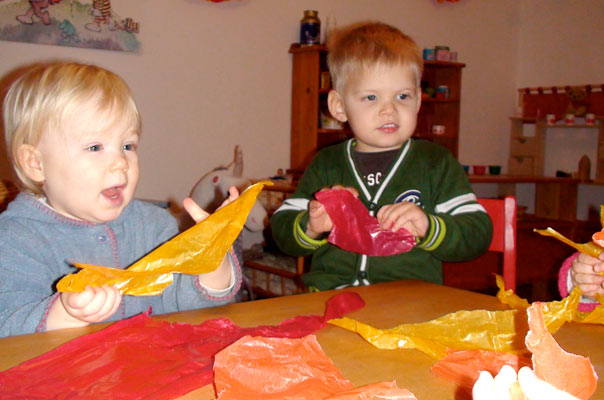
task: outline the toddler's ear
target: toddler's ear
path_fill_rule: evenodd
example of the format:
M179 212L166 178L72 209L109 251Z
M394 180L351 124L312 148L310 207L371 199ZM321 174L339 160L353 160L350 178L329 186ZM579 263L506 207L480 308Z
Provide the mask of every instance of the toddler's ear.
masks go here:
M37 148L28 144L21 144L17 150L16 160L23 171L33 182L44 182L44 173L40 154Z
M328 107L330 112L334 118L341 122L345 122L348 120L342 99L339 93L334 90L331 90L328 95Z

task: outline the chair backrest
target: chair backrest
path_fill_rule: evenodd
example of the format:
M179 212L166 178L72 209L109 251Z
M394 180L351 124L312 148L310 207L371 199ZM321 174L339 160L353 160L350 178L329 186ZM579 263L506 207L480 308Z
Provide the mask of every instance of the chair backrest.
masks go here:
M19 192L19 190L16 185L9 180L5 179L0 179L0 212L4 211L9 203L16 197Z
M503 199L489 199L479 198L478 202L484 207L491 219L493 224L493 236L492 241L488 250L503 253L503 277L506 289L511 289L515 292L516 284L516 238L517 234L516 221L516 198L513 196L507 196Z

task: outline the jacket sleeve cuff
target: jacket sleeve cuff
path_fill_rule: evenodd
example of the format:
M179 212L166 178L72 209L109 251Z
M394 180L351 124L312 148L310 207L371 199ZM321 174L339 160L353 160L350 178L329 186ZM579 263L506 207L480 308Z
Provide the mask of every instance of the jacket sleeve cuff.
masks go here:
M305 249L311 250L315 250L324 245L327 244L327 239L320 239L322 240L313 239L306 235L304 227L306 226L308 219L308 211L301 211L296 217L294 223L294 237L299 246Z
M433 251L437 249L442 243L446 234L446 225L444 220L440 217L431 214L427 214L429 225L426 236L420 241L417 246L427 251Z
M229 286L223 289L215 289L205 285L200 282L198 277L196 280L196 283L203 293L209 298L214 299L228 297L232 296L238 289L234 290L236 286L240 286L241 282L240 271L240 266L237 257L233 254L232 249L228 249L227 256L231 265L230 281Z
M558 286L561 297L564 298L568 296L573 287L572 280L570 274L572 263L578 256L580 252L577 252L565 259L559 271L558 282Z

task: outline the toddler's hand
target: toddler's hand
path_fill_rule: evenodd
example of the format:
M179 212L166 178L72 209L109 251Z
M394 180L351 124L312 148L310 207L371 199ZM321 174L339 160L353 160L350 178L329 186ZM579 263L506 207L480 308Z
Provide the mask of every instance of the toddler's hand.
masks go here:
M596 294L604 294L604 277L599 274L604 271L604 262L601 258L596 258L580 252L579 256L574 259L571 266L571 278L575 286L579 287L585 296L594 298ZM604 253L599 256L604 258Z
M309 217L305 231L306 235L313 239L318 238L322 233L331 231L333 228L333 223L330 218L325 207L319 201L315 200L311 200L309 203L308 208Z
M309 218L305 233L311 238L315 239L325 232L330 232L333 228L333 224L324 206L316 200L310 200L308 207ZM358 197L358 192L355 188L338 185L335 185L330 188L321 189L321 191L332 189L341 189L349 191L356 197Z
M207 273L199 274L197 279L201 285L207 287L218 290L227 288L231 283L231 270L232 266L229 260L228 254L224 256L224 257L219 267L215 270ZM200 207L195 201L190 198L185 198L183 201L183 206L197 224L207 218L210 215ZM237 188L233 186L229 190L229 197L223 202L219 208L223 207L237 199L239 196L239 192Z
M93 287L87 286L83 292L66 292L61 294L60 300L66 312L73 317L81 321L88 323L93 323L100 322L112 316L117 310L121 302L121 295L118 289L113 286L104 285L100 287Z
M482 371L479 377L475 383L472 392L473 400L506 400L519 397L511 397L511 390L514 391L512 387L517 381L519 387L524 395L528 400L577 400L577 398L568 393L563 391L540 379L536 376L533 370L528 367L524 367L520 369L517 376L512 367L504 365L494 379L489 372Z
M202 221L210 215L209 213L204 210L191 198L188 197L183 200L183 205L185 209L196 223L198 223ZM229 197L223 202L219 208L223 207L235 200L239 197L239 192L236 187L232 186L229 190Z
M409 202L404 201L396 204L382 206L378 212L376 217L382 229L387 229L396 232L401 228L405 228L416 237L422 238L426 235L429 225L429 221L427 216L421 208L414 204Z

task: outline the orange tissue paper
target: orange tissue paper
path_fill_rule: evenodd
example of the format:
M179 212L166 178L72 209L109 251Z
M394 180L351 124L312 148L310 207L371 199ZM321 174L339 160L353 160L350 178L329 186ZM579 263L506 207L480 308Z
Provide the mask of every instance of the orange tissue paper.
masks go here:
M581 399L589 399L596 389L598 377L589 359L585 357L566 352L559 345L547 329L544 320L543 309L546 304L537 302L527 309L530 329L526 337L526 346L532 353L533 369L538 377L559 389L567 392Z
M325 354L314 335L309 335L300 339L254 337L248 336L242 338L216 355L214 364L215 384L218 400L258 399L269 400L294 399L305 400L354 400L373 399L410 400L417 398L407 390L398 388L394 382L386 382L355 388L341 373L329 357Z

